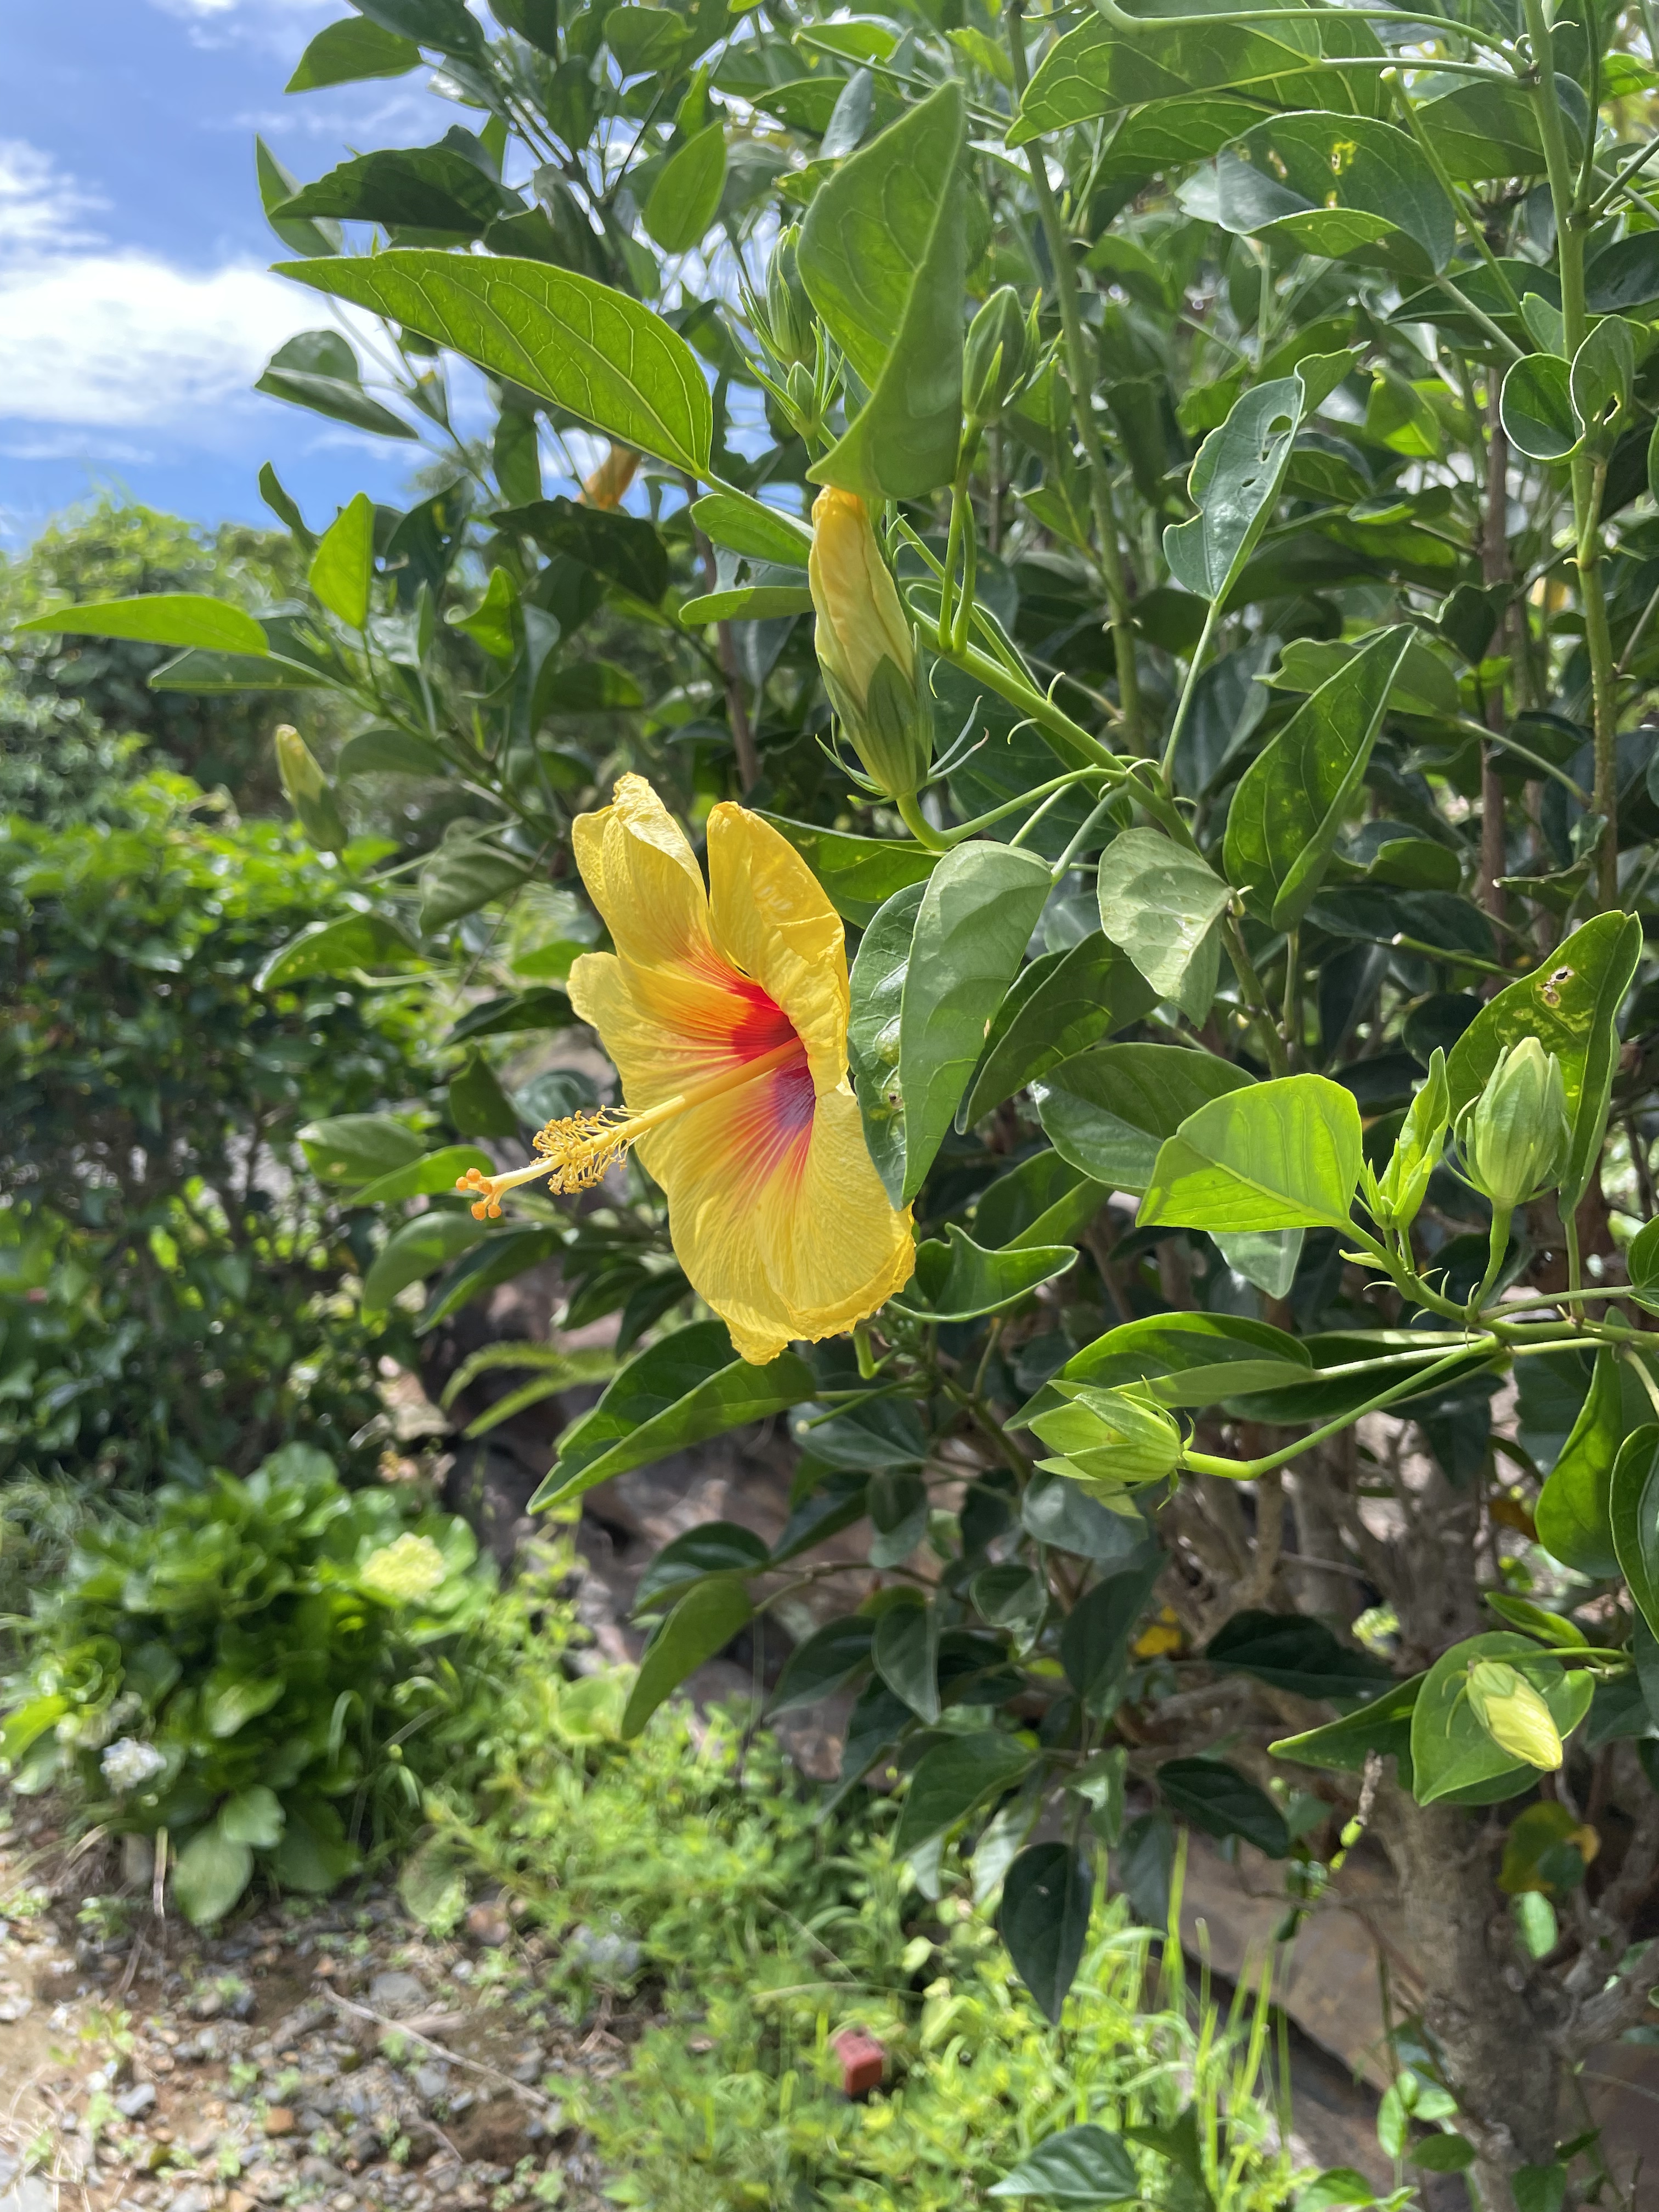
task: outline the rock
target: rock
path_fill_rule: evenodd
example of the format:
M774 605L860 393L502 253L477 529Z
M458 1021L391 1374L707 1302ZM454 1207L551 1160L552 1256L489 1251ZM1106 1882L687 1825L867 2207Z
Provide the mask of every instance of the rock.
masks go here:
M451 2082L450 2069L441 2063L427 2063L416 2067L411 2076L412 2085L417 2095L428 2105L447 2096Z
M198 1991L192 1997L189 2008L191 2016L198 2021L205 2021L217 2018L225 2009L225 1997L218 1989L210 1987Z
M565 1948L600 1982L618 1988L631 1981L639 1971L641 1955L640 1944L615 1932L597 1932L583 1923L571 1931Z
M289 2107L276 2106L269 2108L264 2117L264 2131L267 2137L278 2137L289 2136L295 2131L296 2122L295 2112Z
M368 2002L374 2009L390 2017L407 2016L421 2010L428 2002L428 1992L418 1978L404 1970L386 1970L374 1975L368 1986Z
M497 1902L480 1902L470 1906L465 1917L465 1929L469 1939L484 1948L498 1948L507 1943L511 1935L511 1926L507 1913Z
M12 2186L0 2196L0 2212L55 2212L55 2191L35 2174L19 2177Z
M168 2202L167 2212L211 2212L211 2199L208 2191L204 2187L192 2184L176 2192Z
M153 2110L157 2101L157 2093L154 2084L142 2081L118 2095L114 2100L118 2111L125 2119L137 2120Z

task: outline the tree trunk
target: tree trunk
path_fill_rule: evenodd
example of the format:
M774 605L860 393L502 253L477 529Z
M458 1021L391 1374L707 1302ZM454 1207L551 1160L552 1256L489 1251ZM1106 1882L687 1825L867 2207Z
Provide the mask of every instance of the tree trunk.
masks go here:
M1548 2163L1553 2155L1563 2086L1562 2065L1526 1995L1528 1972L1497 1918L1489 1855L1468 1813L1449 1806L1418 1807L1401 1792L1390 1788L1379 1804L1377 1826L1400 1881L1408 1945L1424 1987L1424 2022L1443 2051L1449 2084L1460 2102L1460 2126L1479 2154L1473 2176L1484 2212L1513 2212L1513 2173L1519 2166Z

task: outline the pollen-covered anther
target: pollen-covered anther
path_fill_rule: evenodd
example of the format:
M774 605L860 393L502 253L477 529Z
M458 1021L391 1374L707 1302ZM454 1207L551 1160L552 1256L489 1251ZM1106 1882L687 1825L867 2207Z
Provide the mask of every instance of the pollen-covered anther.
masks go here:
M610 1109L584 1109L564 1120L548 1123L534 1138L535 1148L542 1156L541 1170L549 1174L551 1190L568 1194L594 1187L611 1168L627 1156L635 1132L628 1118Z

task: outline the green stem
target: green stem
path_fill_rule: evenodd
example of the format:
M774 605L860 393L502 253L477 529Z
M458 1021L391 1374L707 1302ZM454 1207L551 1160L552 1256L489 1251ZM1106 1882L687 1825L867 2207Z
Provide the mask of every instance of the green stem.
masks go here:
M1604 818L1598 854L1597 891L1603 909L1617 906L1616 757L1616 690L1611 641L1601 579L1601 470L1582 448L1572 458L1571 471L1580 585L1592 678L1595 808ZM1544 0L1523 0L1535 80L1530 88L1541 135L1556 226L1565 354L1571 361L1583 343L1589 329L1584 280L1584 238L1591 221L1587 177L1573 178L1556 84L1551 35Z
M1479 1314L1501 1272L1508 1249L1512 1209L1493 1207L1489 1229L1489 1255L1486 1270L1480 1285L1469 1301L1468 1310L1472 1316Z
M945 651L952 641L956 632L952 619L956 571L961 545L964 502L963 490L959 481L952 486L951 514L942 577L937 637L939 650Z
M1204 623L1186 675L1162 761L1161 772L1165 787L1170 786L1176 754L1186 723L1199 674L1201 670L1218 617L1218 608L1213 601L1207 608Z
M1121 775L1126 773L1126 763L1081 726L1076 723L1032 684L969 641L959 650L952 644L944 656L1019 709L1045 731L1061 756L1077 767L1093 766Z
M1032 802L1045 800L1080 782L1097 779L1103 772L1091 769L1073 770L1030 789L966 823L943 833L943 843L947 849L976 835ZM1024 833L1024 829L1010 842L1018 845Z
M1251 1014L1273 1076L1280 1077L1291 1073L1284 1044L1273 1018L1266 989L1252 961L1237 917L1228 913L1223 922L1223 938L1248 1010Z
M1080 313L1070 242L1049 183L1041 141L1033 141L1026 151L1031 186L1053 268L1074 419L1090 475L1093 514L1109 608L1126 739L1131 750L1141 751L1141 711L1127 586L1109 468L1093 416L1094 376ZM1022 97L1028 82L1020 0L1014 0L1008 11L1008 41L1016 98Z
M1438 1376L1466 1362L1474 1352L1492 1353L1502 1348L1496 1338L1473 1340L1417 1373L1406 1377L1364 1406L1322 1425L1290 1445L1257 1460L1237 1462L1204 1454L1183 1451L1181 1462L1185 1468L1234 1480L1252 1480L1282 1467L1321 1442L1343 1431L1370 1413L1381 1410L1401 1398L1423 1390Z
M916 842L930 851L942 853L949 848L943 835L927 821L921 811L915 793L910 793L896 798L895 804L899 815Z
M1205 16L1206 22L1227 23L1283 21L1307 25L1304 8L1270 8L1219 11ZM1167 19L1139 15L1125 10L1113 0L1094 0L1100 15L1115 27L1128 33L1159 32L1166 27ZM1421 30L1423 16L1390 7L1358 4L1349 12L1369 20L1398 21ZM1445 28L1468 41L1508 58L1508 42L1462 21L1445 24Z

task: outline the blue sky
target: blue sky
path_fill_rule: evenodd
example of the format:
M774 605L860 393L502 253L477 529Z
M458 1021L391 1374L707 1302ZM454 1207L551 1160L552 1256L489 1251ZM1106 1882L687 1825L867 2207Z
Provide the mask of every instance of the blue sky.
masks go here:
M320 173L350 149L425 143L469 115L426 90L426 74L287 98L282 89L303 46L321 25L350 11L338 0L0 0L0 46L9 63L0 86L0 544L26 542L51 514L107 485L203 521L266 519L255 477L267 459L311 515L325 519L356 489L395 496L419 449L363 435L251 391L268 354L289 334L329 320L318 297L266 273L283 250L264 222L252 168L256 131L301 179Z

